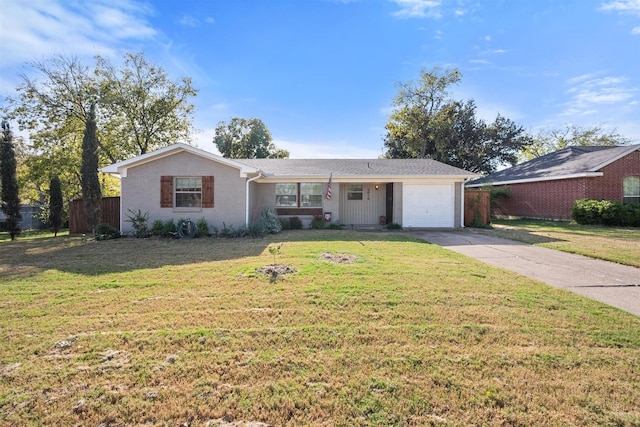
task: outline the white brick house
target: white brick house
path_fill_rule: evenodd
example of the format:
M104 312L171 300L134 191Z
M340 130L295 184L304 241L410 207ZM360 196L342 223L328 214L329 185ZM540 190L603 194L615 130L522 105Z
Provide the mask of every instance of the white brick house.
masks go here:
M471 173L430 159L228 159L185 144L176 144L171 146L102 168L103 172L119 176L121 180L121 217L126 218L129 210L148 212L152 221L185 218L197 219L204 217L210 225L221 228L222 224L239 226L252 223L263 208L272 208L282 217L296 216L308 224L314 216L326 216L328 220L350 226L362 226L395 223L414 228L458 228L463 226L464 208L464 183L476 176ZM129 231L130 224L121 219L120 230L125 233ZM331 179L331 196L326 195Z

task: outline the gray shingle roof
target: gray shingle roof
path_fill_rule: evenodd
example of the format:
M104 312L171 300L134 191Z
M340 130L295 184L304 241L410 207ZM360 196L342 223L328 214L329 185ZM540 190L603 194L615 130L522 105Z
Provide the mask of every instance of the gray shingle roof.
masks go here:
M261 170L269 175L281 176L318 177L326 178L332 173L334 178L364 176L419 176L423 177L434 176L456 176L473 177L473 173L430 159L237 159L236 161Z
M499 184L514 181L560 179L597 171L608 164L636 150L640 150L640 144L631 146L622 146L610 147L604 146L570 147L548 154L470 182L468 186L476 186L486 184Z

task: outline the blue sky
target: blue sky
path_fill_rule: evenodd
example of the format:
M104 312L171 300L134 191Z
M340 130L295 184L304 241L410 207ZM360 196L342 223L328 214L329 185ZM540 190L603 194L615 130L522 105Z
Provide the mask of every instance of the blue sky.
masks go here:
M531 132L568 125L597 126L616 131L640 144L640 0L194 0L168 1L104 0L0 0L0 95L12 94L27 61L40 60L57 53L90 59L97 53L118 62L123 52L144 52L148 59L163 67L174 78L190 76L199 93L195 100L196 145L215 152L212 138L217 122L235 117L261 118L271 131L276 145L291 151L291 158L374 158L382 154L384 130L398 83L418 78L421 68L458 67L464 78L451 94L459 99L475 98L479 116L490 122L499 113L517 122Z

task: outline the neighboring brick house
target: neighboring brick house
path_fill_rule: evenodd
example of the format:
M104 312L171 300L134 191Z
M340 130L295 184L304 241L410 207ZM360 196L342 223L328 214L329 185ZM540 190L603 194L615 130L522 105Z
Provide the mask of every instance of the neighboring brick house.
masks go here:
M640 145L609 147L569 147L495 173L471 182L466 187L509 187L509 196L497 202L494 213L499 216L510 216L552 219L570 219L570 213L574 201L580 199L614 200L630 203L640 203Z

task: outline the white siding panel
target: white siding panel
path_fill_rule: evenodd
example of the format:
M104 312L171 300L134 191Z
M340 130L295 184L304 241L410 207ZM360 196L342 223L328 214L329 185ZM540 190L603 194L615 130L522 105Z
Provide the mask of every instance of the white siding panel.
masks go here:
M403 209L402 207L403 217L402 225L406 227L416 227L435 228L440 227L447 228L454 227L454 197L455 193L454 184L410 184L404 183L402 191Z
M340 213L340 221L344 224L367 225L372 225L379 224L380 216L386 215L386 192L384 184L363 183L363 196L362 200L348 200L347 184L340 184L340 202L341 206ZM378 189L374 188L378 184Z

